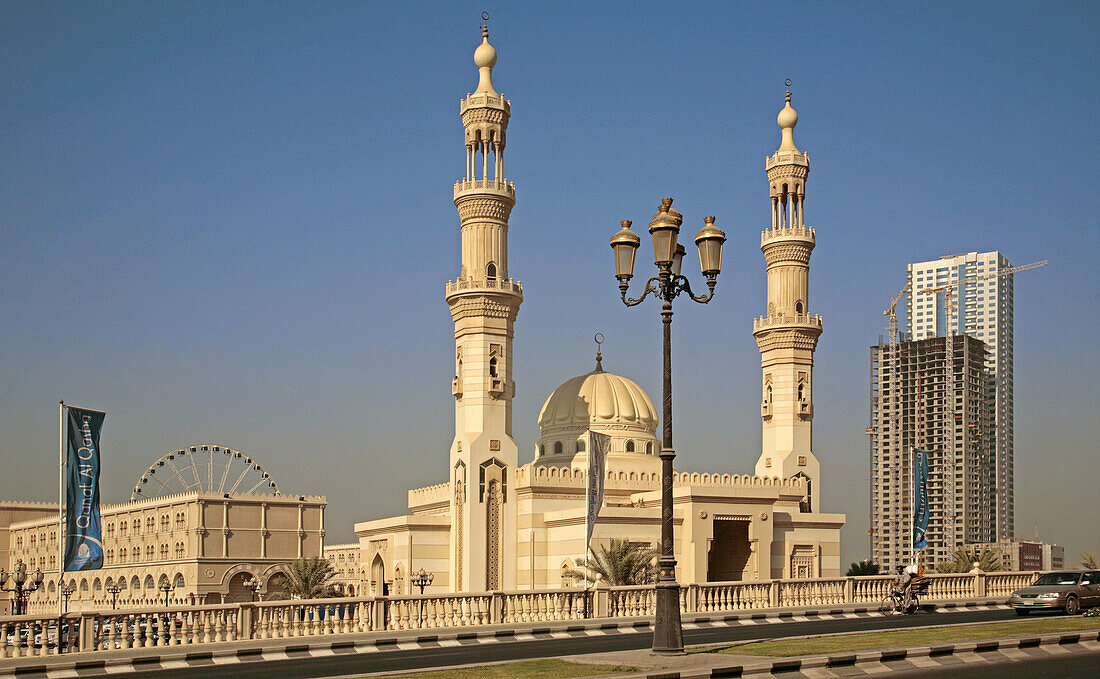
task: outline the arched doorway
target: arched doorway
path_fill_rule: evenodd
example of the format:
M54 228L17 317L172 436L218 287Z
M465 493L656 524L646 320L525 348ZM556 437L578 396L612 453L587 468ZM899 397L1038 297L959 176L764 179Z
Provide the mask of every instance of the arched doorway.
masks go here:
M376 554L372 562L371 569L371 582L372 592L374 596L384 596L388 594L386 590L384 577L385 575L384 563L380 554Z
M243 583L254 578L253 574L245 572L234 574L228 584L228 592L225 597L225 603L237 603L250 602L252 599L252 591Z
M289 583L286 575L281 572L276 572L269 577L266 588L265 600L284 600L290 598Z

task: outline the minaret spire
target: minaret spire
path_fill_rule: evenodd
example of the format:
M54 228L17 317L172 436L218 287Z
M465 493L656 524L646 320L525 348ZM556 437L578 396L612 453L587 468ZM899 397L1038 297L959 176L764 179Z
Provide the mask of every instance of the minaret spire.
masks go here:
M522 285L508 276L508 220L515 201L515 185L504 178L503 159L511 103L493 88L491 77L498 53L488 41L487 25L481 25L482 43L474 50L474 62L479 72L479 87L460 102L466 149L465 176L454 184L454 202L460 218L461 264L457 279L446 284L446 298L455 326L455 377L451 386L455 400L455 435L449 456L452 469L451 588L454 592L516 589L516 500L511 479L518 462L518 449L512 437L512 400L514 396L513 351L514 324L522 299Z
M762 452L756 466L757 476L800 477L807 483L808 494L803 511L819 511L820 466L812 451L812 419L813 415L812 378L813 354L822 329L822 318L809 313L809 260L816 241L815 229L805 226L802 208L809 169L809 157L794 146L793 131L799 118L791 105L790 82L788 78L785 105L776 118L782 134L778 151L764 160L770 187L772 225L761 233L761 248L767 263L767 314L754 320L754 332L761 355L763 377L761 412L763 423Z

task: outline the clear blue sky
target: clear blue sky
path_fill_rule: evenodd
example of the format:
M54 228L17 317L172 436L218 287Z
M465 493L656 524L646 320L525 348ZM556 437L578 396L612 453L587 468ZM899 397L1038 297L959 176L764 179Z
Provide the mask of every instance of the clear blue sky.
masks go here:
M625 309L618 298L608 241L624 217L644 225L662 196L674 196L692 234L711 213L729 236L717 297L708 307L679 303L674 328L675 425L681 470L750 473L759 452L759 360L750 321L764 312L764 263L758 237L770 214L763 159L779 145L775 120L789 76L800 120L795 140L812 158L805 215L819 236L812 263L810 309L825 316L816 369L815 449L824 469L823 508L848 514L842 558L852 561L866 554L869 349L885 329L882 311L904 282L905 264L951 253L999 249L1016 264L1049 258L1051 264L1016 279L1016 532L1064 544L1072 563L1083 549L1100 550L1094 500L1100 483L1098 381L1097 64L1100 11L1095 3L622 3L400 3L4 2L0 12L0 498L54 498L57 400L107 410L103 496L120 502L150 462L172 449L199 442L230 444L259 458L287 490L329 495L329 540L350 541L353 522L402 512L407 488L442 482L452 432L452 329L442 287L459 272L459 230L450 188L464 169L458 100L475 87L479 13L486 8L499 58L493 81L513 102L506 170L519 192L511 223L511 274L526 286L517 326L515 432L523 463L532 458L538 410L555 386L593 366L593 333L605 333L605 365L659 395L660 328L656 305Z

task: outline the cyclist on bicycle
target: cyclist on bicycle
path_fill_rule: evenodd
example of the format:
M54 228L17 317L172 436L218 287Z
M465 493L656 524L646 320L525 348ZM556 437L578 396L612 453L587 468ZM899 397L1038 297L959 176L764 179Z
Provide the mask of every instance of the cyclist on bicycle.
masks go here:
M894 583L895 591L903 595L902 610L908 612L912 601L912 590L913 574L904 566L899 564L896 568L896 575Z

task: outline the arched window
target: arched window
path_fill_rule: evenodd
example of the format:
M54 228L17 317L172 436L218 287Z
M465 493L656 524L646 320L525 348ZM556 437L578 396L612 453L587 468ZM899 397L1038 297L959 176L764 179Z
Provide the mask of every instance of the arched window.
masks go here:
M652 455L653 453L653 443L651 442L647 442L646 447L646 454L648 455Z
M562 442L558 441L554 445L554 455L558 455L562 454L563 450L563 446Z
M489 370L490 376L494 378L498 376L497 369L497 357L492 357L489 362Z
M127 554L128 556L127 548L123 547L119 549L119 555L120 563L125 563L127 560Z
M494 262L489 262L486 269L486 275L488 280L496 280L497 276L497 268Z
M804 401L804 397L805 383L800 382L798 386L797 393L797 397L799 401Z
M798 300L795 305L795 310L797 315L802 315L803 313L803 308L804 310L803 304L801 300Z
M626 452L631 453L635 452L635 442L632 440L628 440L625 448Z
M584 439L583 438L576 441L576 452L585 452L586 446Z
M545 444L540 444L539 447L539 455L540 457L545 455Z
M772 387L770 384L766 386L765 395L765 403L772 403L772 396L773 392Z

